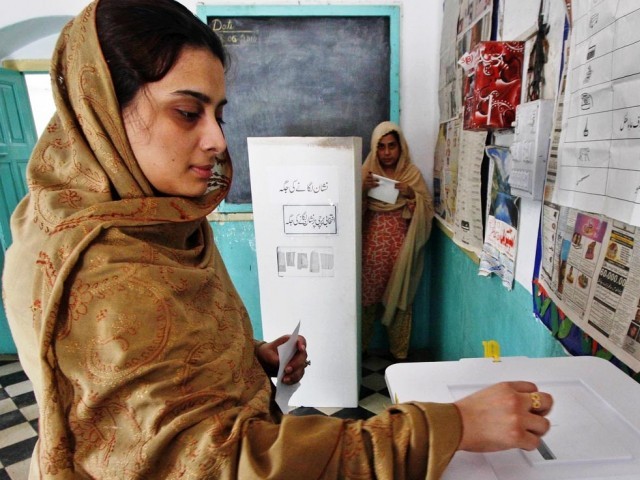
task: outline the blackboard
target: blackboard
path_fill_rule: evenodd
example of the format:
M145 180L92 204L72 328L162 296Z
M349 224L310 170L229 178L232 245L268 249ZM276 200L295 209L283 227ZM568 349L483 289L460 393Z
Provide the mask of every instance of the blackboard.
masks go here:
M224 129L234 168L233 184L225 202L235 204L250 204L251 196L246 138L250 137L291 136L357 136L363 138L363 154L367 154L371 131L379 122L390 119L397 121L397 114L394 110L393 85L398 85L394 75L392 25L395 21L388 14L346 15L308 15L290 7L287 15L258 15L255 6L249 14L229 15L219 8L209 6L199 15L222 39L230 58L226 76L226 90L228 101L224 111Z

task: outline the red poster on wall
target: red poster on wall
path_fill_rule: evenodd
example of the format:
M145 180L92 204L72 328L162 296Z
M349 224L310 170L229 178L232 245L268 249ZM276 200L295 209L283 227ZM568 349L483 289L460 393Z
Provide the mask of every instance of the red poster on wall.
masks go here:
M524 49L524 42L505 42L490 41L478 43L472 51L464 55L459 62L467 73L464 92L464 107L463 128L468 131L510 128L515 120L515 114L516 106L520 103Z

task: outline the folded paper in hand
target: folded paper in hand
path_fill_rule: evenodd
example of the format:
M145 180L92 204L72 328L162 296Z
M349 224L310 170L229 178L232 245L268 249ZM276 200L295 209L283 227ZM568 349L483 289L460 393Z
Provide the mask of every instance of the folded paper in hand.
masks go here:
M300 382L290 385L285 384L282 382L285 372L285 368L297 351L297 345L298 333L300 326L299 322L288 340L277 347L279 358L279 367L276 384L276 393L275 400L283 413L286 414L289 412L289 401L291 397L300 386Z
M385 177L376 174L372 174L374 178L378 179L379 185L373 188L368 191L368 196L384 202L392 204L396 202L399 192L395 187L395 185L398 181Z

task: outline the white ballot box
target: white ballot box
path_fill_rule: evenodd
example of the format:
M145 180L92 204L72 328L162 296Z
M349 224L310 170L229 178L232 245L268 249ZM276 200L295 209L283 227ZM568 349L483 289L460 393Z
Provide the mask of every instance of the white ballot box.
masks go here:
M298 389L288 404L292 406L328 407L357 407L359 387L359 347L360 263L361 173L361 139L354 137L271 137L248 139L248 147L256 245L262 324L265 339L272 340L289 333L300 323L299 333L307 339L310 364Z
M554 405L550 415L551 429L543 438L542 447L531 452L517 449L492 453L456 452L442 480L561 480L568 479L591 480L640 480L640 385L608 361L595 357L528 358L524 357L506 357L497 362L490 358L466 359L448 362L414 363L395 364L387 368L385 376L391 398L397 402L418 401L451 402L496 382L522 380L535 382L541 390L554 395Z

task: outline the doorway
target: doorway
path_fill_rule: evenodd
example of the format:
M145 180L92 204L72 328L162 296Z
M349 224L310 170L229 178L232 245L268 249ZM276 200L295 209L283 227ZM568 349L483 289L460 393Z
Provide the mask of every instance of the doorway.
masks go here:
M0 68L0 272L4 267L4 254L12 242L10 227L10 217L17 204L27 194L26 181L26 166L37 137L26 84L23 74L15 71ZM3 305L0 307L0 354L16 354L16 348L10 333Z

